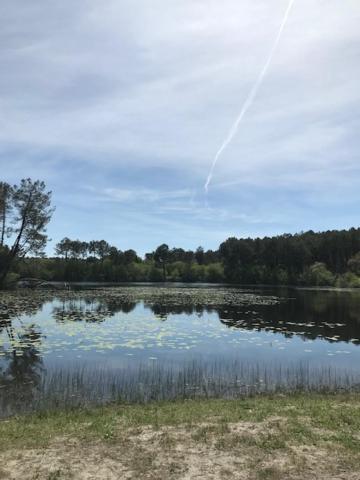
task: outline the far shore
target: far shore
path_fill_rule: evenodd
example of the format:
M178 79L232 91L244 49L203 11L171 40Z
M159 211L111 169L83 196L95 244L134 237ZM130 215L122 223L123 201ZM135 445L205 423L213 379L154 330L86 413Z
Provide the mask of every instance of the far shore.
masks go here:
M199 288L203 287L210 288L233 288L256 289L278 289L276 290L286 289L314 291L323 291L360 292L360 287L355 287L315 286L307 286L288 284L279 285L277 284L236 284L224 282L222 283L195 282L181 282L177 281L155 282L112 282L90 281L47 281L43 279L34 279L31 280L50 286L61 287L115 287L127 286L172 287L184 287ZM17 288L18 284L14 283L11 288ZM40 284L38 288L42 288Z

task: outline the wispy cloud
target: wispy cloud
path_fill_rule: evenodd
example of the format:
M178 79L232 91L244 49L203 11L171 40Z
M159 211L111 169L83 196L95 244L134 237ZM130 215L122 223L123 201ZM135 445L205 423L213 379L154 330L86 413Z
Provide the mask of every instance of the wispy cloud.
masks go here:
M156 202L165 202L163 201L191 198L191 191L186 189L180 190L172 190L166 191L151 189L136 188L136 189L106 188L102 191L100 191L95 187L91 187L91 190L104 199L119 202L149 202L153 203Z

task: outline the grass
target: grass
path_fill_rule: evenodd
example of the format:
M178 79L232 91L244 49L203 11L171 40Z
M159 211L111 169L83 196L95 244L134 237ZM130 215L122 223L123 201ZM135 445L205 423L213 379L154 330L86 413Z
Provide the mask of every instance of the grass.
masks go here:
M207 465L204 459L212 457L219 459L219 470L217 478L231 478L241 462L242 469L248 476L234 478L264 479L293 478L314 478L318 475L333 475L360 471L360 395L351 394L320 395L316 394L260 396L238 400L192 400L156 403L144 405L111 405L88 409L81 408L64 411L57 411L14 417L0 422L0 460L21 451L56 451L57 456L65 455L55 469L31 478L65 478L62 472L66 472L67 478L76 477L76 472L71 473L73 458L88 455L92 448L110 462L119 463L131 472L141 478L182 478L189 469L197 468L199 462L205 462L202 467L206 472ZM198 454L200 459L189 466L189 462ZM68 450L72 452L67 464L65 454ZM19 465L25 464L23 458Z
M273 424L280 431L282 438L291 438L300 441L315 439L312 428L324 429L323 440L329 436L350 450L360 449L360 439L355 436L360 430L360 395L356 394L314 395L295 395L261 396L238 400L191 400L140 405L111 405L87 409L77 408L65 411L41 412L37 414L15 417L0 421L0 450L16 447L46 447L54 436L72 436L82 440L98 439L105 440L117 440L124 430L147 426L155 428L184 425L188 428L197 428L194 439L206 441L206 434L211 433L221 435L229 433L227 425L231 423L252 421L260 424L272 417L276 417L279 424ZM272 448L272 443L262 436L262 447ZM286 431L281 431L280 419L287 419ZM208 428L202 424L212 423Z

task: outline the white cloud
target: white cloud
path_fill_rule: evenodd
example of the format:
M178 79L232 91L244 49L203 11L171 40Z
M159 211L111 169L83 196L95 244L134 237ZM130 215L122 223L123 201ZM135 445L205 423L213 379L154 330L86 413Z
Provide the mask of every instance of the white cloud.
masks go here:
M1 56L4 64L0 89L2 110L0 139L4 142L23 142L30 145L72 148L79 152L96 149L110 155L131 151L171 162L170 156L182 157L188 167L194 164L205 167L235 116L242 101L263 63L287 2L283 0L263 1L259 0L197 1L97 1L30 2L23 0L3 1ZM328 115L331 105L347 108L349 100L359 100L358 85L360 70L358 59L360 4L355 0L346 2L346 6L334 0L303 0L297 2L267 80L249 118L253 120L251 139L261 138L261 129L276 121L276 128L281 131L289 120L294 123L304 121L304 102L307 106L307 117ZM283 113L279 119L279 106Z
M131 189L121 188L106 188L101 191L97 188L93 187L88 187L89 190L93 191L96 196L100 199L118 202L150 202L152 203L161 201L185 199L191 198L192 192L189 190L171 190L167 191L161 190L142 188Z

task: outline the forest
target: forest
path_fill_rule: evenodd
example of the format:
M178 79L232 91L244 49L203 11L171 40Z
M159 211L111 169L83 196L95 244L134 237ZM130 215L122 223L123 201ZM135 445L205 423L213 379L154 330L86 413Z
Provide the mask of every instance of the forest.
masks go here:
M0 181L0 284L10 284L25 278L36 278L48 281L75 282L197 282L246 284L360 287L360 228L319 232L312 231L261 238L229 238L222 243L217 250L206 250L200 246L195 251L179 248L171 248L165 243L141 257L132 249L124 251L102 239L87 241L65 237L56 244L53 256L45 256L44 251L47 241L46 228L54 210L51 204L51 192L47 192L44 182L23 179L17 187Z

